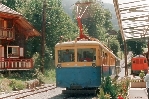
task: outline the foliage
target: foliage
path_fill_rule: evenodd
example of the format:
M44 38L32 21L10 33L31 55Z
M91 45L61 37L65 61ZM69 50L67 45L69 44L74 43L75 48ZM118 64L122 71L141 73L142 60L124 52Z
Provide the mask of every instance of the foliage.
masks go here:
M101 94L108 93L106 94L110 94L108 95L107 96L111 95L109 96L111 96L111 99L117 99L117 96L120 95L121 95L126 98L127 94L128 94L128 90L130 81L130 78L125 77L127 78L123 78L118 81L112 81L110 77L109 76L104 78L103 79L100 89L101 87L102 90L100 92L102 93L99 93L102 95L97 95L100 97L103 95ZM104 97L103 99L105 99ZM102 91L103 89L103 92Z
M38 79L40 83L55 83L56 79L55 78L56 74L55 73L55 69L51 69L45 70L44 74L43 74L38 70L40 69L35 69L35 72L33 76L34 77Z
M49 59L50 61L54 59L54 50L55 44L59 41L59 37L62 35L64 35L66 39L67 38L74 39L78 34L78 29L77 24L73 22L69 16L65 13L62 7L61 0L54 0L50 1L47 1L45 6L46 8L46 16L45 14L46 20L46 32L45 43L46 41L45 48L45 60L44 58L45 63L46 63L44 67L48 68L50 66L49 63ZM110 13L106 8L105 10L101 2L97 2L92 4L87 8L89 9L90 17L84 18L83 17L82 23L84 24L85 28L90 36L96 37L99 39L104 39L105 41L105 32L106 34L107 30L112 29L112 24L110 20L112 18ZM2 0L2 3L11 8L21 13L39 32L42 32L42 23L43 1L41 0L16 0L10 0L9 2L6 0ZM29 38L26 42L26 48L25 48L27 52L25 55L25 57L33 57L34 54L37 53L40 55L41 51L41 37L32 37L34 38ZM35 67L39 67L41 63L37 63ZM86 0L82 0L81 2L86 2ZM39 61L41 57L39 55L38 59ZM94 2L94 0L89 0L92 1ZM73 18L76 20L76 17Z
M143 70L141 70L141 72L139 74L140 79L142 79L143 81L145 74Z
M144 82L144 79L131 79L131 82Z
M63 10L62 6L61 5L61 0L53 0L51 1L47 1L46 8L46 30L45 43L46 41L45 48L45 63L47 63L48 61L53 59L55 57L51 57L49 56L54 56L54 50L55 44L59 41L59 37L64 34L65 38L73 38L75 37L78 30L77 27ZM40 0L32 0L28 2L28 6L24 14L35 27L40 31L41 31L42 25L41 21L42 19L42 1ZM32 39L27 43L28 47L27 47L31 55L34 55L31 53L39 52L40 54L41 44L41 38L35 38L37 39ZM45 65L45 67L48 67L50 65L46 64Z
M56 81L56 74L55 69L50 69L44 72L46 73L44 74L46 78L44 82L47 83L55 83Z
M100 88L100 96L98 93L98 97L101 99L110 99L110 95L108 94L104 94L104 92L102 88Z
M103 88L100 88L100 94L98 94L98 96L100 99L104 99L104 93Z
M103 9L105 8L103 7L101 2L95 2L93 1L95 0L90 0L90 1L95 3L91 3L90 5L79 5L79 9L80 9L82 10L78 12L77 11L77 6L74 7L73 15L75 20L78 16L75 15L78 15L80 12L80 17L82 14L82 24L83 24L86 29L87 27L87 31L90 36L100 39L105 39L105 36L104 36L107 31L107 30L112 29L112 24L110 20L112 18L110 13L107 9ZM88 1L86 0L79 0L81 1L77 1L83 3ZM88 6L87 10L85 11L86 6ZM81 9L82 7L84 9Z
M130 78L126 77L127 78L123 77L125 78L119 79L121 80L117 82L118 90L118 94L121 95L126 99L126 98L128 94L128 90L130 82Z
M120 49L120 45L118 41L119 40L115 40L111 39L110 43L110 47L115 55L119 55L116 53L118 53Z
M6 0L1 0L3 4L7 6L16 11L19 11L17 10L23 6L22 3L24 4L26 2L23 0L8 0L10 1Z
M48 61L53 59L54 57L54 50L55 44L59 41L59 37L64 34L65 38L69 38L73 39L76 36L78 32L78 28L76 24L74 24L70 17L65 13L63 9L61 4L61 0L53 0L51 1L47 1L45 6L44 7L46 7L46 30L45 43L46 41L45 48L45 64ZM42 16L43 9L43 0L20 0L10 0L10 2L7 2L7 0L3 0L3 4L7 4L5 5L21 13L39 32L42 32L42 20L43 14ZM35 53L39 53L40 55L41 49L41 37L32 37L34 38L29 38L26 42L26 48L25 48L27 52L26 57L32 57ZM50 65L46 64L45 65L45 67L48 67ZM51 57L48 57L49 56Z
M144 41L139 41L135 40L137 41L127 41L128 50L132 51L134 55L139 55L143 53L143 49L145 46L145 45Z
M1 78L0 81L0 92L10 92L11 90L10 86L9 88L10 80L6 78Z
M12 89L13 90L22 90L26 88L26 85L23 81L19 80L12 79L10 85L10 86Z
M111 38L107 37L107 32L108 30L112 30L112 24L110 20L112 17L110 11L104 8L102 4L102 2L95 2L93 1L95 0L91 0L89 1L94 2L89 5L82 4L78 5L77 4L78 8L79 9L82 11L76 12L78 11L76 5L74 8L74 14L73 12L74 19L75 19L80 16L82 15L81 19L82 21L83 26L84 34L90 34L88 35L96 38L102 41L107 42L106 40ZM110 43L111 44L107 44L109 48L110 47L112 51L113 49L114 54L117 55L117 53L120 49L120 45L118 41L113 39L112 40ZM78 3L81 2L81 3L88 2L87 0L81 0L79 1L78 2ZM86 6L87 8L85 11Z
M33 76L33 77L37 78L41 84L44 83L45 78L44 74L42 74L39 69L40 68L36 69L35 68L35 72Z
M103 77L102 85L101 83L101 88L103 88L104 92L105 93L109 94L111 97L111 99L116 99L118 94L118 89L117 91L118 87L117 84L112 82L111 78L108 76L104 78Z
M3 78L4 78L4 76L1 72L0 74L0 79Z
M139 55L143 53L143 48L145 47L146 43L145 41L133 40L129 40L125 43L127 44L127 49L128 51L132 51L134 55ZM124 51L124 47L123 40L121 34L120 30L119 32L118 30L118 34L117 38L119 42L120 45L121 43L120 47L122 51Z

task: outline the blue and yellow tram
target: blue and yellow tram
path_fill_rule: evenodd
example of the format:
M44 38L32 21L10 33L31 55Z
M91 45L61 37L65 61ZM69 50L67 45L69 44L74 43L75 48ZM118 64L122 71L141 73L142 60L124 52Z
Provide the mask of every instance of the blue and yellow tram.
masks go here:
M75 41L61 42L56 44L55 47L55 63L57 68L56 69L56 86L59 87L70 89L76 89L93 88L97 88L100 86L101 82L102 75L104 76L115 75L116 60L116 56L114 55L110 49L109 49L99 41L95 39L91 40L87 39L82 39L78 40L76 39Z
M80 30L80 34L79 37L74 40L75 41L60 42L55 45L55 64L57 68L56 69L56 86L58 87L67 88L65 89L69 91L72 90L78 90L74 92L77 92L80 90L93 89L94 89L98 88L101 84L102 76L106 76L115 75L116 65L117 58L110 49L103 44L97 39L86 36L83 32L83 27L81 21L82 14L81 16L79 11L78 13L77 16L78 25ZM78 3L76 4L77 8L77 11L82 10L79 7L80 4L87 5L87 6L83 12L84 13L88 7L88 3L89 4L92 2L88 2L84 3Z

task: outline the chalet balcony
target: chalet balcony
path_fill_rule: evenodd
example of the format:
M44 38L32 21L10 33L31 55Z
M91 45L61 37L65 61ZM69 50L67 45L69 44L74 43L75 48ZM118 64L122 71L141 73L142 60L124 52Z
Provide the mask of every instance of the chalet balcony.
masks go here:
M0 70L28 70L33 68L33 60L31 59L13 59L9 58L11 59L1 59L0 62Z
M13 28L9 28L3 29L5 28L0 28L0 39L4 39L11 40L13 39L14 41L15 37Z

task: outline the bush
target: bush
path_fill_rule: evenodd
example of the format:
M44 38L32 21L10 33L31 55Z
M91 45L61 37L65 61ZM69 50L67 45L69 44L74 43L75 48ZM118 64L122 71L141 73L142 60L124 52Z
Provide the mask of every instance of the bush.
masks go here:
M98 97L101 99L104 99L104 93L103 88L100 88L100 96L98 93Z
M114 81L113 83L112 80L108 75L105 79L104 77L101 85L101 89L102 87L105 94L106 93L110 95L111 97L111 99L116 99L118 94L118 89L117 91L118 87L117 85Z
M11 87L10 89L9 85L11 81L10 80L6 78L2 78L1 80L0 78L0 92L10 92L11 91Z
M130 83L130 78L128 77L124 78L126 77L122 78L117 84L119 86L118 90L119 94L120 95L126 98L126 97L128 94L128 90Z
M16 91L17 90L22 90L26 88L26 84L20 80L16 80L14 79L10 81L12 82L8 85L12 88L12 90Z
M104 91L101 87L100 90L100 95L97 96L101 99L110 99L110 95L108 94L104 94Z
M140 79L144 79L145 74L143 70L142 69L139 75Z

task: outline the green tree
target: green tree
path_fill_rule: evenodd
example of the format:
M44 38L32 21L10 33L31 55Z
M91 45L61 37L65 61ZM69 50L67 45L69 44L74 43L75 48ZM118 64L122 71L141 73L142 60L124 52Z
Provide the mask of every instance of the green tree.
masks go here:
M106 9L104 9L102 3L100 2L96 2L96 0L88 0L93 3L88 4L84 4L89 1L87 0L82 0L77 2L78 3L84 3L82 4L81 4L74 7L74 13L75 11L74 15L75 19L77 16L76 17L75 15L77 15L80 13L80 17L82 14L81 20L82 18L82 24L83 24L86 29L87 27L87 31L90 36L100 39L105 40L105 35L107 31L108 30L112 29L112 24L110 20L112 18L110 12ZM79 9L78 7L79 11L77 10L77 6L79 7Z
M133 40L134 39L130 40L127 40L126 42L127 46L127 50L130 51L132 51L134 55L137 55L142 54L143 50L143 49L145 46L146 45L145 41ZM117 38L120 44L120 47L123 52L124 50L124 45L122 37L120 31L118 31L118 35Z
M117 52L120 51L120 48L118 40L114 39L112 39L108 42L110 43L110 47L115 55L117 55Z
M133 41L135 40L131 40L127 41L128 50L133 52L134 55L137 55L142 54L143 50L143 49L145 46L145 42L143 41L139 41L137 40Z
M106 93L110 95L111 97L111 99L116 99L118 94L118 89L117 84L113 82L111 78L108 76L104 78L103 78L101 86L102 90L103 88L104 93Z
M107 35L108 30L112 30L113 26L112 28L112 22L109 20L112 18L111 14L109 10L105 9L104 8L102 4L102 2L94 2L97 0L88 0L93 3L87 4L85 4L89 1L87 0L83 0L76 2L78 3L74 8L74 12L73 12L75 20L76 18L81 16L81 21L84 27L84 33L86 34L90 34L88 35L96 38L100 40L105 42L111 49L112 51L113 49L113 52L117 55L116 53L120 50L120 45L118 41L112 39L112 41L113 41L115 42L110 42L110 46L108 45L107 40L110 37L108 36ZM81 3L83 4L80 4Z
M46 67L50 65L46 65L51 63L48 62L53 58L54 54L54 48L57 42L59 42L60 38L61 34L62 35L66 38L71 38L73 39L76 35L78 31L76 24L74 24L70 17L64 12L62 7L61 4L61 0L51 0L53 1L47 0L46 5L46 35L45 39L46 43L45 48L45 59ZM25 16L29 18L30 22L40 31L41 31L42 26L42 14L43 6L42 8L43 2L44 1L38 0L32 0L30 1L29 1L27 5L28 5L24 14ZM33 49L32 53L36 51L40 52L41 44L40 42L41 38L37 38L28 43L30 43L31 44L27 47L30 48L32 51ZM32 47L35 46L34 48Z
M64 11L61 4L61 0L46 0L46 36L45 41L46 39L45 50L45 62L47 67L48 65L46 64L51 64L49 62L50 59L51 61L54 56L54 48L57 42L59 42L60 39L59 39L62 34L65 38L69 38L72 39L76 37L78 32L78 27ZM39 32L41 32L42 26L42 18L43 4L43 0L10 0L10 2L6 2L9 0L3 0L3 3L7 5L8 5L8 7L12 8L21 13ZM29 38L26 42L27 47L26 49L28 53L25 55L32 57L35 52L40 53L41 51L41 37L32 37L34 38Z
M16 10L17 2L18 1L19 3L19 0L9 0L10 1L6 0L1 0L3 4L7 6L16 11L17 9Z

